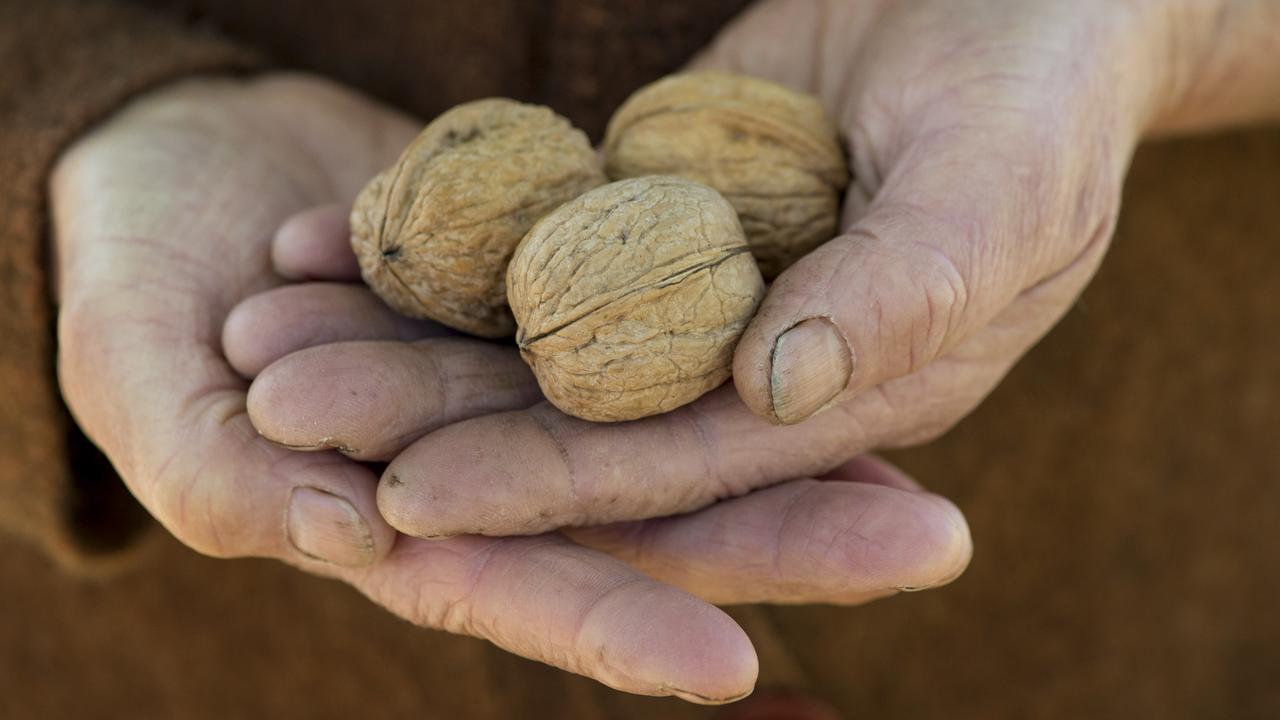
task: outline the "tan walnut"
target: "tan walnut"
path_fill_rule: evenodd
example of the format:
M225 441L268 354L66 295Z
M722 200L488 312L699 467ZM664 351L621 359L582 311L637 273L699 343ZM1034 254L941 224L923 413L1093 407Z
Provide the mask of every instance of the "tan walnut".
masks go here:
M695 72L669 76L638 90L619 109L609 122L604 145L606 172L613 179L659 174L679 175L714 187L734 205L764 276L771 279L803 255L834 236L838 223L840 196L849 181L849 172L837 130L816 98L758 78L719 72Z
M730 378L734 347L764 295L764 284L732 206L713 189L684 179L669 176L636 178L602 186L558 208L537 223L516 249L507 274L508 297L518 325L516 340L523 357L530 364L546 397L563 412L592 421L624 421L669 411L693 401Z
M515 326L506 302L505 273L512 251L534 222L557 206L606 181L597 156L585 135L549 109L504 99L486 99L460 105L439 116L408 146L394 166L375 177L358 196L351 214L352 242L365 282L396 311L412 317L429 318L465 332L484 337L511 336Z

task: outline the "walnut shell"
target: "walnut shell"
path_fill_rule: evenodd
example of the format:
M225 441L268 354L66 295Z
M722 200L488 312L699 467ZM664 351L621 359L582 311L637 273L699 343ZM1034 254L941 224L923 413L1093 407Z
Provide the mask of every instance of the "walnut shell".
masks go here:
M624 421L669 411L693 401L730 378L734 347L764 295L764 284L732 206L713 189L678 177L642 177L601 186L564 205L538 222L515 250L507 275L508 297L518 325L516 342L548 399L566 413L591 421Z
M352 241L365 282L396 311L412 317L429 318L466 332L485 337L510 336L515 326L506 302L505 273L512 251L534 222L557 206L605 182L598 158L585 135L549 109L504 99L485 99L456 106L430 123L406 149L395 165L372 179L357 198L351 216Z
M611 179L657 174L679 175L713 187L733 203L764 276L771 279L804 254L835 236L839 214L840 195L849 182L849 172L837 130L817 99L763 79L718 72L695 72L669 76L637 91L619 108L608 125L604 146L606 171Z

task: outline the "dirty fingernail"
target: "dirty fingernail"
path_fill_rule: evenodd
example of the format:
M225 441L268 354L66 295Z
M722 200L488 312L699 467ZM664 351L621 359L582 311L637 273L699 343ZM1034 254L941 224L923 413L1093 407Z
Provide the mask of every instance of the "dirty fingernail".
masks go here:
M352 504L340 496L314 488L304 487L293 490L287 517L287 532L289 540L297 550L308 557L347 567L360 567L368 565L375 559L374 541L368 526Z
M771 394L774 413L780 423L789 424L801 422L821 410L849 384L853 367L853 360L847 342L832 322L824 318L812 318L794 326L779 337L774 346L771 380Z

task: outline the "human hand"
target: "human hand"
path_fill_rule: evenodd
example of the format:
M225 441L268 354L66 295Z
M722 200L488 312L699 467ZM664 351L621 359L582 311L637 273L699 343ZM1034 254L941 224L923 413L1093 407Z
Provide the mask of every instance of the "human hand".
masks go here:
M60 161L50 190L56 235L54 272L59 298L59 374L66 401L85 433L103 449L137 497L176 538L208 556L273 556L315 574L340 578L413 623L484 637L514 652L594 677L616 688L647 694L674 694L705 702L730 700L749 691L756 675L755 654L743 632L720 610L558 535L516 539L460 538L435 543L397 536L377 513L373 471L335 452L295 453L262 440L245 415L246 382L225 359L220 338L228 313L240 300L283 282L272 270L269 240L282 221L304 207L353 197L365 180L390 162L418 129L412 121L322 80L278 75L248 82L203 80L183 83L143 97L77 143ZM537 399L536 386L515 354L488 343L447 337L413 346L416 360L433 362L443 390L431 417L418 416L424 430L497 408L521 407ZM314 314L272 338L275 344L323 342L331 336L420 337L448 334L430 324L391 319L356 329ZM345 308L383 307L367 291L345 286L337 289ZM326 273L346 259L304 254ZM287 232L276 260L286 266L291 259Z
M849 138L856 177L845 207L845 231L779 277L736 351L735 382L674 413L623 424L593 424L566 417L545 404L463 421L425 434L414 430L412 393L393 408L344 403L342 417L317 413L326 401L269 388L294 388L344 360L339 349L313 355L314 371L274 374L255 422L265 434L283 442L306 444L328 437L359 437L354 446L392 460L379 490L379 508L395 528L417 536L532 534L563 526L597 525L690 511L730 497L743 504L757 502L758 489L798 477L818 475L869 449L919 444L939 435L974 408L1023 352L1059 319L1094 273L1111 238L1126 164L1144 128L1154 122L1164 84L1155 59L1163 57L1159 4L1102 1L845 3L777 0L759 5L728 29L696 64L763 75L821 96ZM936 547L967 547L967 538L942 533ZM791 506L785 520L804 528L806 517ZM845 529L861 533L851 509Z

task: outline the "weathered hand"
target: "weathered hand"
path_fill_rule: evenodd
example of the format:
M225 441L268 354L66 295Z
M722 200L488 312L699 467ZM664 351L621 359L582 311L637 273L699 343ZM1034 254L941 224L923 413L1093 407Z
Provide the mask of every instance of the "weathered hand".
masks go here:
M568 531L656 576L718 601L860 601L900 588L943 583L962 569L970 549L962 518L943 500L914 490L899 473L867 457L840 464L868 448L924 442L964 416L1067 308L1096 268L1109 240L1124 168L1141 132L1149 126L1177 129L1248 116L1273 105L1240 88L1263 87L1257 67L1239 74L1255 81L1214 87L1236 101L1205 113L1203 80L1186 81L1197 50L1158 2L829 2L778 0L761 5L725 33L699 64L761 74L821 95L850 138L857 178L846 207L846 232L782 277L738 351L737 392L727 387L674 414L621 425L594 425L566 417L547 406L458 382L467 365L440 355L443 345L395 343L395 321L377 303L347 303L342 285L306 284L267 293L244 304L227 327L228 354L255 358L246 373L280 357L254 384L248 405L258 429L277 442L299 446L336 445L354 457L391 459L379 492L379 507L396 527L418 536L534 534L558 527L615 524ZM297 219L278 244L305 251L276 253L290 275L333 280L355 279L345 246L342 210L328 209ZM273 346L270 338L286 327L305 327L322 317L326 340L382 337L392 341L318 346L283 358L287 351L317 345L303 334ZM442 427L442 418L477 401L507 410ZM1250 26L1248 11L1219 19L1218 26ZM825 481L789 479L835 468ZM693 514L638 521L699 508ZM330 258L308 268L306 257Z
M824 473L868 449L916 444L940 434L974 408L1023 352L1063 315L1096 269L1111 238L1124 171L1142 130L1155 120L1161 93L1164 28L1160 3L1038 1L1014 3L932 0L890 3L775 0L761 4L728 29L697 64L763 75L820 95L849 138L856 181L847 198L845 231L778 278L737 351L734 383L675 413L624 424L593 424L567 417L545 404L462 421L423 435L408 389L394 411L344 402L348 417L318 414L323 401L301 398L296 384L314 387L298 361L261 382L262 405L254 420L270 437L297 445L325 437L354 437L354 447L394 457L379 488L379 509L394 527L418 536L534 534L558 527L593 525L687 512L730 497L732 503L758 503L788 487L752 492L789 479ZM342 351L332 349L305 356L310 363L341 365ZM850 509L843 538L872 535ZM937 547L968 547L955 536L934 541ZM792 505L785 520L806 526Z
M675 588L653 581L622 562L556 535L509 539L466 537L436 543L398 536L380 517L375 502L376 476L366 467L335 452L296 453L261 440L245 413L247 383L225 358L220 338L226 318L238 301L282 283L271 267L270 240L279 224L304 207L352 197L367 178L389 163L418 130L412 121L324 81L290 76L244 82L204 80L166 88L137 101L75 145L60 161L52 186L59 296L60 377L68 405L87 434L105 451L139 500L181 541L210 556L273 556L314 573L343 579L401 616L419 624L481 636L515 652L586 674L624 690L716 702L748 693L756 675L756 656L743 632L723 612ZM440 374L441 403L420 429L536 401L536 388L513 352L479 341L445 339L406 348ZM340 337L422 337L444 333L429 324L393 320L358 328L315 314L271 338L264 352ZM345 308L382 307L366 291L337 288ZM328 273L348 259L305 253L306 259ZM277 261L287 268L291 259L287 232L278 245ZM253 368L255 357L231 352L239 366ZM341 418L346 388L330 414ZM323 394L329 387L316 384L307 393Z
M322 206L287 221L277 237L274 254L280 275L322 280L273 289L246 300L232 312L224 336L225 349L244 374L253 375L266 364L249 391L248 412L261 433L283 446L297 448L335 447L353 458L384 461L455 417L527 407L535 401L508 388L532 386L533 380L513 347L490 346L493 358L459 352L460 342L435 339L407 343L396 339L396 316L379 302L351 301L368 292L342 282L358 280L342 208ZM971 550L964 518L948 501L925 492L894 468L868 455L846 463L818 480L798 480L730 500L688 515L570 530L572 538L611 553L655 577L718 603L769 602L859 603L903 589L917 589L945 583L963 571ZM516 436L491 438L492 444L446 460L460 470L512 452L523 453L526 429L513 425ZM442 486L431 501L443 504L476 490L471 485ZM564 462L559 455L526 456L529 478L547 471L536 464ZM661 437L642 437L632 452L662 456ZM549 422L557 422L545 402L529 410ZM511 509L491 508L494 514L527 512L516 496ZM640 493L657 478L642 475L633 479ZM509 360L495 370L476 361L493 362L500 352ZM371 333L384 335L384 341L367 341ZM501 478L518 487L520 476ZM329 343L341 334L353 341ZM609 458L600 455L600 467L607 468Z

